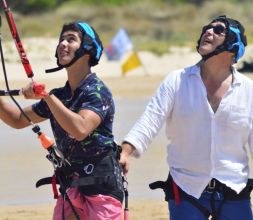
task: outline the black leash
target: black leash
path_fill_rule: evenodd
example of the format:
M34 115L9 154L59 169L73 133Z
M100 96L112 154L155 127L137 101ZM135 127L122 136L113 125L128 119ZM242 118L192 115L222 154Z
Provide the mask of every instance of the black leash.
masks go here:
M122 178L123 182L123 188L125 200L124 215L124 220L128 220L129 218L128 219L129 215L128 200L129 193L128 192L128 182L125 176L123 174Z

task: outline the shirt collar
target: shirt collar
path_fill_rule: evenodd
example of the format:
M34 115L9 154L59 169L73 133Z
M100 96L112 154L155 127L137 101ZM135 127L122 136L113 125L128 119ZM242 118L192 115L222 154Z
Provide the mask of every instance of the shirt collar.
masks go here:
M86 75L86 77L80 81L80 82L77 88L78 89L82 88L84 86L90 82L90 80L92 80L96 74L94 73L88 73L90 74Z
M236 65L232 65L232 67L233 81L232 86L240 85L242 81L241 82L241 78L240 75L235 66ZM198 62L198 63L190 67L189 68L189 72L188 70L189 76L194 75L201 78L200 71L200 62Z
M192 75L194 76L201 77L200 74L200 64L199 66L200 62L198 62L198 63L190 67L189 66L188 72L189 76L193 76Z
M82 88L88 84L89 84L89 83L96 75L95 73L91 73L86 76L88 77L86 77L82 80L80 82L78 86L74 92L75 93L81 90L82 92ZM64 92L67 96L67 98L71 98L72 96L72 94L70 86L68 80L65 84L64 88Z
M240 85L242 82L240 75L235 66L233 64L232 68L233 80L232 86Z
M77 89L79 89L83 87L85 85L91 81L89 80L92 80L96 74L94 73L89 73L85 78L80 81L78 87L77 85ZM64 87L66 91L70 91L71 89L68 81L67 81Z

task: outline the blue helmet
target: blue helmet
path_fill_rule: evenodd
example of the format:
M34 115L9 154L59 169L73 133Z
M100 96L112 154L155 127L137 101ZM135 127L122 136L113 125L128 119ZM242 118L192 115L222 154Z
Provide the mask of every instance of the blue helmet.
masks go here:
M71 62L65 65L61 65L59 62L59 59L56 51L55 56L57 59L57 63L58 67L51 69L46 70L46 73L54 72L62 69L63 68L71 66L78 59L85 54L89 54L90 55L89 66L93 66L97 65L99 61L102 54L103 48L102 42L101 41L98 35L92 27L86 23L77 21L78 22L74 22L67 24L65 24L62 29L60 36L61 37L63 33L70 30L77 31L81 32L82 36L82 42L80 48L75 52L75 56L71 61Z
M241 23L239 21L229 18L228 18L224 15L217 17L210 22L213 23L219 21L224 23L226 27L226 34L225 39L223 44L219 46L212 52L208 54L202 56L203 60L207 60L207 59L224 51L228 51L234 53L235 55L234 59L234 63L235 63L243 56L245 51L245 47L247 46L247 39L245 35L244 34L245 30ZM199 47L199 46L201 38L205 31L204 27L201 34L201 35L198 41L197 48L198 51Z

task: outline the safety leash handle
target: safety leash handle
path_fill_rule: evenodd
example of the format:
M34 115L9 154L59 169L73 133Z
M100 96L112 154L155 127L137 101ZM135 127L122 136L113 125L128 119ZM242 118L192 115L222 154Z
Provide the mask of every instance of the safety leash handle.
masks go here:
M54 141L49 137L43 133L41 132L38 133L38 138L39 138L43 147L48 150L48 149L53 147L54 145Z
M62 167L62 166L65 162L63 155L61 155L59 156L56 152L57 148L53 140L49 137L44 134L45 133L39 132L38 134L38 138L39 138L43 147L48 151L49 155L47 155L47 159L52 162L53 166L56 167Z
M62 165L67 163L68 164L70 165L69 161L66 159L64 157L60 150L57 147L55 143L51 138L40 131L40 127L38 125L34 125L32 129L34 133L36 133L38 136L39 140L40 140L42 145L48 152L47 159L51 161L56 169L56 167L61 167Z

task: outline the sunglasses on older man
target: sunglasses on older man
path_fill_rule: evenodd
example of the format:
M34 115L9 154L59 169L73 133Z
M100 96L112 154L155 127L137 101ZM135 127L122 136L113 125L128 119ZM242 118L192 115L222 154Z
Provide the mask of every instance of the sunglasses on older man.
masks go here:
M205 26L203 28L203 32L205 32L210 29L214 29L213 30L214 33L219 35L223 33L225 34L226 30L226 27L225 27L221 25L215 25L217 26L210 25Z

